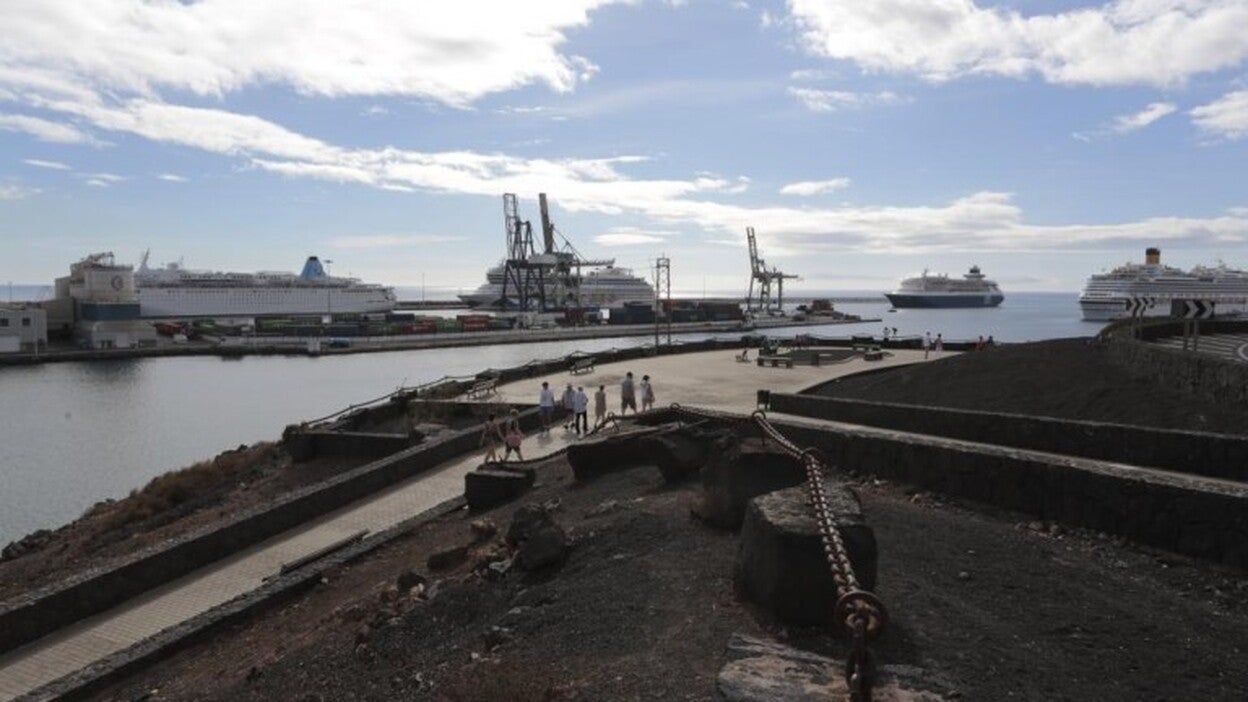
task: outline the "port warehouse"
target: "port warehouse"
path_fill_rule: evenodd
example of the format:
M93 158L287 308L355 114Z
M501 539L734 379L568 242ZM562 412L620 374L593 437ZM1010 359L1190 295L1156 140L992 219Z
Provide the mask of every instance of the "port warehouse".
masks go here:
M193 339L205 335L229 335L252 333L257 335L350 337L485 331L511 329L521 325L525 314L458 313L454 318L423 315L416 312L395 311L382 313L358 313L336 314L331 317L316 315L261 317L230 320L155 321L156 330L166 336L181 334ZM549 313L540 316L542 323L564 326L590 324L622 325L652 323L657 319L652 305L637 303L604 310L600 308L569 308L560 313ZM698 300L694 301L663 301L663 312L657 320L684 323L744 320L744 314L738 301Z

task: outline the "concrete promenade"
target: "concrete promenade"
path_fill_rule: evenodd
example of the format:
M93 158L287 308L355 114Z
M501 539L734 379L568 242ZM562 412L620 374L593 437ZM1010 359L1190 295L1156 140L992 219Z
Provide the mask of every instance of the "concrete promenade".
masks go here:
M474 452L273 538L116 607L0 657L0 701L11 700L260 586L265 577L275 574L282 565L364 529L380 531L463 493L463 475L481 464L481 452ZM540 383L545 379L559 395L566 383L584 386L590 396L600 383L608 388L608 411L619 413L619 383L630 370L639 384L643 375L650 374L659 407L675 403L746 414L755 408L758 388L791 393L840 376L883 367L922 362L922 351L897 350L881 361L867 362L859 358L820 367L771 368L735 361L735 351L723 350L637 359L598 366L591 372L574 375L564 372L502 385L494 401L536 405ZM527 436L522 449L528 460L554 454L576 438L558 428L548 433Z

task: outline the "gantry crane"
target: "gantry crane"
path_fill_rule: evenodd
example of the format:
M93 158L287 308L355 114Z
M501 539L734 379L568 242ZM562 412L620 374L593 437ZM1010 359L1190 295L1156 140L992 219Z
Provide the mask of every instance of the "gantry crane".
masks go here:
M746 308L752 312L768 315L775 314L783 314L783 280L788 279L797 279L798 275L782 273L774 267L768 270L764 260L759 257L755 232L752 226L746 228L751 267L751 274L749 291ZM776 296L773 301L771 290L774 281L776 288ZM757 299L755 297L755 286L756 282L758 287Z

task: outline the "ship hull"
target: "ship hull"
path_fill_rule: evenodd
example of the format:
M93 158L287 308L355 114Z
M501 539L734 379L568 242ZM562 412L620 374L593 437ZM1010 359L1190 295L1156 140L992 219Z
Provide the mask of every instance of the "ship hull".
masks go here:
M288 287L257 288L225 287L218 288L165 286L161 287L139 287L138 294L141 316L145 318L197 318L299 315L325 315L392 311L396 305L393 295L387 288L363 289Z
M1004 295L1000 293L935 294L895 293L885 293L887 298L894 308L981 308L996 307L1004 301Z

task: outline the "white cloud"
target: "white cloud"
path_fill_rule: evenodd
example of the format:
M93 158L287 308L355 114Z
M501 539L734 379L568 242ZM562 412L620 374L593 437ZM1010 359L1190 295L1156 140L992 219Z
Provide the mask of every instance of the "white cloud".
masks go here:
M868 70L913 74L938 82L976 73L1022 78L1035 74L1052 83L1103 85L1173 85L1194 75L1237 66L1248 57L1248 4L1240 0L1122 0L1057 13L1025 15L1014 9L980 6L972 0L790 0L789 7L804 49L816 55L853 62Z
M102 188L126 181L129 178L115 174L104 172L98 173L87 173L75 174L84 179L85 184L93 187Z
M189 178L177 174L167 173L163 173L156 176L159 180L170 182L184 183L189 181Z
M20 185L21 184L0 182L0 201L10 201L22 199L38 194L40 190Z
M331 240L330 245L335 248L350 249L366 249L393 248L440 243L464 241L466 237L420 234L377 234L375 235L360 235L339 237Z
M1192 109L1189 113L1194 123L1202 130L1229 139L1237 139L1248 137L1248 89L1229 93L1211 103Z
M0 43L0 60L11 80L0 74L0 87L20 95L22 84L39 82L125 95L152 96L165 89L216 97L258 84L284 85L304 94L327 96L418 96L461 107L484 95L537 83L567 93L597 70L587 59L560 53L566 31L588 25L590 12L617 0L570 0L536 3L501 3L490 0L416 0L397 4L383 0L311 4L301 0L203 0L193 3L117 0L84 2L21 2L4 8L5 40Z
M833 112L845 109L855 109L879 105L884 106L902 104L910 100L888 90L875 93L857 93L853 92L791 87L787 91L804 104L809 109L816 112Z
M92 143L91 137L73 126L40 118L23 115L9 114L0 114L0 130L7 131L15 131L27 133L41 141L57 143Z
M845 177L819 181L805 181L788 184L780 188L780 193L787 195L810 196L838 191L849 187L852 179Z
M677 233L673 231L646 229L634 227L613 227L606 232L593 236L593 241L600 246L608 247L631 246L664 242Z
M798 69L790 72L789 76L790 80L797 82L814 82L830 80L842 77L835 71L824 69Z
M1176 105L1169 103L1158 102L1150 104L1143 109L1135 113L1120 116L1115 119L1112 129L1117 133L1129 133L1145 127L1162 118L1173 113L1178 109Z
M36 159L26 159L22 162L28 165L40 168L55 170L69 170L72 168L69 165L55 161Z

